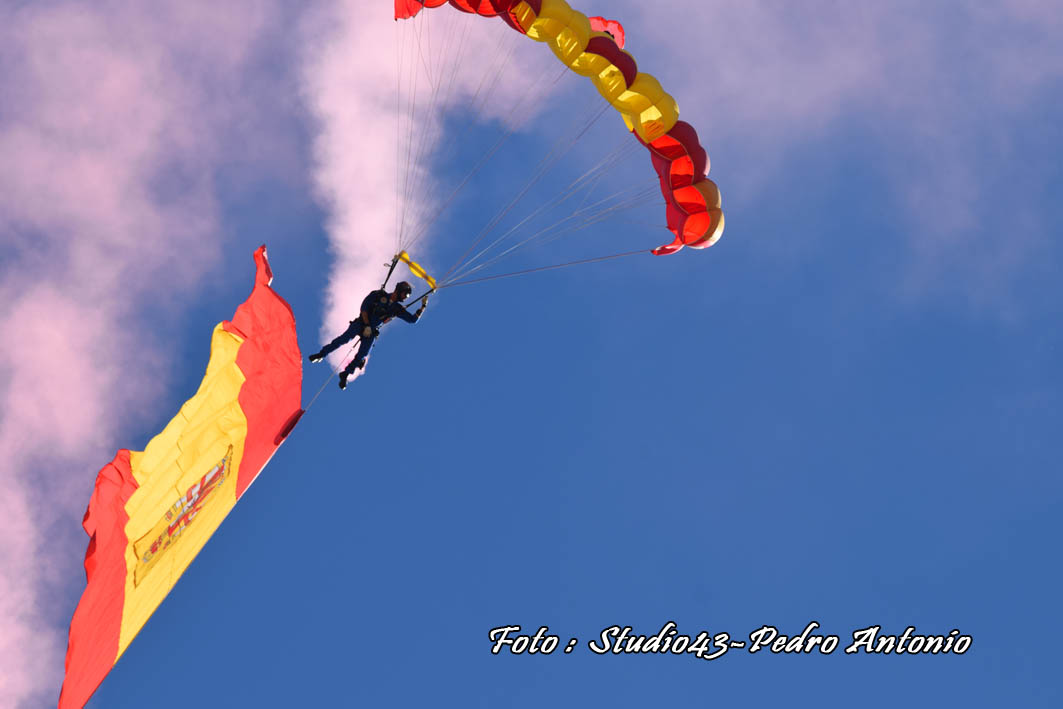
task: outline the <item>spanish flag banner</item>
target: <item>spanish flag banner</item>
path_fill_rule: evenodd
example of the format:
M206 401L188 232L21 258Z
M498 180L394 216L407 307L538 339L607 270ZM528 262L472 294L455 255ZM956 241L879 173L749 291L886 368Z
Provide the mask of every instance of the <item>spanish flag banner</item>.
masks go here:
M272 276L264 246L255 251L256 275L253 291L231 320L218 324L213 331L210 360L198 391L142 452L122 450L100 471L82 524L90 538L85 559L87 586L72 617L66 661L66 675L59 702L60 709L82 707L232 508L255 479L301 416L301 361L292 309L270 286Z

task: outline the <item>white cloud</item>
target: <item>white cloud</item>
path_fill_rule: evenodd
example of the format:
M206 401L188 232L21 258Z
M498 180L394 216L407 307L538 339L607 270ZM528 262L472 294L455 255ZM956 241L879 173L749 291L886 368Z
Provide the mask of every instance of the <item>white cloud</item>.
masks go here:
M4 255L0 276L0 296L5 304L0 320L0 507L0 706L36 706L54 701L61 681L67 618L56 618L59 588L76 585L86 540L78 528L96 470L113 455L115 435L125 422L112 412L142 410L162 391L153 374L166 358L144 330L133 327L144 302L170 307L159 294L168 292L174 301L197 285L199 273L217 257L220 236L212 175L224 153L223 128L235 103L218 98L234 92L268 13L204 2L151 4L121 1L93 3L30 3L6 12L0 28L0 95L5 96L0 116L0 226Z

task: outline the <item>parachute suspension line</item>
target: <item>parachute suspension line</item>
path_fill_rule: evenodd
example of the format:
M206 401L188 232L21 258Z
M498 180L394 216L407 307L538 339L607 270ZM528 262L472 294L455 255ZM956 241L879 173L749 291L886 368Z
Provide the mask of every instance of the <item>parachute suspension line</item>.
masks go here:
M472 115L478 115L482 114L495 90L501 84L501 80L515 52L517 45L516 35L508 33L499 33L499 40L492 55L498 55L508 40L509 47L502 61L488 63L487 67L474 95L469 102L472 107ZM459 143L472 129L475 123L474 121L467 121L462 131L455 139L454 143ZM486 81L487 83L487 92L482 92ZM484 93L482 100L478 100L481 93Z
M625 139L609 154L563 189L553 200L531 214L529 218L542 211L553 206L560 205L583 189L587 190L575 213L581 213L595 188L607 172L623 160L635 153L638 145L629 140ZM615 197L619 197L625 190L621 189L593 204L592 208ZM509 231L514 231L528 221L527 218ZM466 268L476 260L475 256L462 268Z
M585 193L576 210L578 212L584 209L588 200L599 184L604 175L599 174L593 178L593 180L589 185Z
M399 241L401 246L406 223L407 199L409 185L411 154L413 139L412 135L415 116L415 95L417 91L417 85L420 74L416 69L416 63L415 58L411 58L410 67L412 88L408 94L406 110L404 114L407 121L407 134L405 156L404 184L401 193L402 205L399 232ZM415 32L417 28L410 28ZM401 198L396 194L396 199Z
M415 139L413 130L425 120L419 120L419 113L425 113L429 121L434 114L434 103L439 84L434 80L430 62L425 58L425 45L428 44L430 55L431 32L431 19L427 13L423 13L416 18L412 29L416 54L412 62L412 70L414 74L413 91L410 97L407 118L408 128L407 158L405 168L405 180L403 192L403 208L402 227L400 231L400 248L403 241L412 196L415 194L414 185L413 165L421 165L425 131L420 131ZM418 56L430 89L430 99L428 104L421 100L419 88L421 72L417 65ZM415 226L411 221L410 226Z
M428 128L418 131L417 141L417 149L413 152L415 164L420 164L424 153L426 137L436 114L435 110L441 86L443 82L434 75L434 70L438 63L431 49L431 31L432 21L430 16L424 14L425 20L424 43L418 42L418 50L425 68L426 78L431 88L427 105L425 106L426 118L423 122ZM414 181L413 188L407 198L412 194L417 194L417 180L421 173L413 177ZM444 52L450 37L450 32L444 32ZM424 59L427 46L428 60Z
M606 169L618 163L629 154L627 150L633 150L629 141L625 140L623 145L597 167L593 168L585 173L573 183L573 187L582 181L588 180L592 180L586 192L577 209L578 210L583 209L587 201L593 193L604 176ZM576 189L583 189L581 185Z
M607 219L617 212L646 204L652 201L657 194L657 186L644 188L635 188L637 192L621 199L624 192L630 192L631 188L609 195L586 207L581 206L556 222L545 227L497 254L488 260L470 269L471 260L461 269L451 277L451 281L466 277L496 263L512 252L555 230L558 232L548 239L541 239L542 244L550 243L566 234L586 228ZM567 227L565 223L571 221L575 222ZM613 200L618 200L613 204L607 204Z
M445 129L444 108L450 105L458 72L452 70L446 78L441 77L432 94L426 128L421 132L416 164L420 166L426 162L429 146L439 145L439 138ZM470 25L467 20L460 36L451 27L444 32L445 40L441 57L431 57L439 67L459 66L467 45L466 40ZM423 221L426 199L415 199L426 192L426 183L430 178L430 171L420 168L414 178L414 186L410 197L415 198L411 224L411 229L417 229ZM451 25L455 24L462 19L458 13L445 15L451 18ZM407 246L400 241L400 250ZM451 40L456 37L456 41Z
M659 196L658 188L654 187L643 194L634 196L626 201L583 217L582 221L566 226L559 222L548 229L544 229L543 234L553 230L557 232L540 239L537 245L544 246L554 242L569 234L588 228L612 218L621 211L651 203Z
M490 64L474 95L470 101L474 111L477 115L481 113L497 87L501 84L501 78L504 74L517 48L518 35L506 32L499 33L499 40L492 55L496 56L501 53L508 42L508 47L501 62ZM479 96L488 77L492 77L483 99L479 101ZM468 132L471 128L471 123L465 127L464 132Z
M602 209L593 209L597 204L579 211L575 216L581 217L582 221L562 229L550 238L542 241L543 244L551 243L567 233L583 229L608 219L618 212L630 209L657 201L660 195L659 187L655 184ZM562 226L570 217L567 217L539 232L544 233ZM611 195L606 199L615 199L619 194Z
M412 87L409 93L405 118L407 122L407 134L404 179L402 190L402 213L400 225L398 245L401 246L408 224L409 206L413 192L413 181L412 166L420 163L420 157L423 150L423 130L414 138L415 127L422 123L421 113L427 111L429 116L432 114L432 105L426 103L421 99L420 80L422 71L434 97L438 87L432 69L432 63L425 56L425 46L431 53L431 19L426 13L415 18L409 29L412 34L411 47L410 70Z
M448 277L459 267L469 254L497 225L523 197L554 165L604 113L604 104L586 123L582 130L564 145L565 136L561 136L537 165L526 183L516 194L505 207L500 210L487 224L457 261L449 268L444 277Z
M631 226L636 226L654 230L660 230L667 229L667 226L660 223L640 220L627 220L625 223Z
M440 188L441 180L432 180L429 185L428 192L423 199L419 200L415 213L411 220L414 229L418 235L424 231L423 226L430 206L435 200L436 194ZM487 79L496 69L489 64L480 81L476 96L481 91ZM452 141L451 144L457 145L474 123L469 121L460 137ZM413 238L409 243L399 243L399 249L410 249L417 239ZM427 178L428 172L422 170L421 175L422 181ZM458 73L454 70L451 74L451 86L453 86L453 79ZM442 133L442 122L438 122L440 127L434 136ZM498 46L500 47L506 35L501 34ZM449 104L450 89L447 96L444 106ZM464 36L463 34L462 47L464 46ZM468 32L468 24L464 29Z
M631 141L629 136L624 136L618 143L617 147L585 172L574 180L566 189L571 190L579 187L581 183L598 178L609 168L636 152L639 146Z
M400 114L405 120L405 129L404 156L402 172L402 188L396 197L396 201L401 201L401 217L398 238L400 248L406 229L410 174L410 167L412 163L413 137L414 125L416 121L417 91L420 74L420 70L416 63L420 45L417 39L419 37L421 18L415 18L407 33L404 34L404 48L407 43L405 39L405 34L410 34L409 46L410 44L409 80L404 72L402 76L407 92L404 112Z
M327 359L324 361L328 364L329 373L324 379L321 385L304 410L303 416L305 416L311 409L316 401L330 381L338 374L338 371L334 369ZM352 344L343 358L345 360L347 355L354 351L355 344Z
M329 370L329 374L324 378L320 387L305 408L302 415L305 416L310 410L327 385L343 368L336 370L326 357L325 361ZM340 360L342 362L347 362L347 358L354 352L356 347L360 345L361 337L359 334Z
M401 181L401 100L402 80L404 69L406 32L402 30L396 21L394 25L394 42L396 50L396 88L395 92L396 100L395 114L396 118L395 125L395 192L394 196L395 210L394 226L396 251L401 247L400 220L400 200L399 196Z
M508 273L463 280L447 282L438 286L437 290L464 285L519 276L532 273L609 260L639 254L647 254L652 252L646 249L640 249L631 251L622 252L591 258L571 261L563 263L521 270Z
M465 186L487 163L502 146L529 118L518 124L513 121L513 117L524 104L536 91L532 90L519 100L510 111L506 122L510 127L505 131L488 151L484 153L474 166L451 192L439 208L435 210L430 219L424 223L413 238L407 243L407 250L417 243L450 205ZM552 84L556 84L569 70L563 66ZM537 83L535 89L539 88Z
M440 89L443 81L434 74L433 67L442 62L436 62L431 50L431 16L439 13L421 13L412 24L413 43L416 47L416 54L421 60L418 68L416 56L412 61L414 76L414 88L407 105L406 119L408 124L407 158L405 162L405 179L402 191L402 225L399 231L398 250L402 248L407 227L416 228L416 222L412 220L411 203L418 204L411 198L418 193L418 185L424 178L424 171L412 174L415 165L421 165L436 111ZM423 68L427 82L431 88L428 102L421 100L419 89L420 68ZM448 49L452 33L444 32L443 52ZM415 143L414 127L423 124L429 127L419 131ZM426 113L424 120L417 120L420 112Z
M411 247L427 234L429 230L452 203L468 183L494 156L514 133L523 126L523 122L517 123L513 121L513 115L523 106L523 102L532 94L530 93L515 104L506 120L510 127L499 137L491 148L485 151L457 186L453 189L440 206L422 220L421 227L411 241L407 244L407 249ZM428 210L435 201L435 195L440 190L441 181L435 181L433 185L430 197L425 200L423 210Z
M546 202L504 233L488 246L466 261L452 276L456 278L463 276L476 261L542 212L562 204L582 190L589 187L577 211L583 208L592 191L606 171L635 152L638 145L627 139L598 163L561 190L551 201ZM621 195L623 189L606 198ZM502 254L511 252L514 247L507 250ZM526 243L534 236L520 243ZM497 261L497 257L491 261Z
M451 280L468 277L500 261L514 251L538 239L541 245L548 244L570 233L584 229L608 219L616 212L643 204L648 202L653 190L649 196L638 195L622 203L602 209L589 208L566 217L554 224L544 228L505 250L487 261L453 276ZM542 238L552 231L556 232L548 238ZM568 226L564 222L578 220Z
M329 364L329 374L323 381L323 382L304 410L304 416L309 412L318 398L332 378L338 373L333 369L331 364Z
M414 134L415 126L425 122L419 115L426 112L430 118L434 113L434 107L439 85L432 70L431 53L431 37L432 33L430 15L425 12L416 18L411 29L412 34L410 70L412 75L412 87L407 104L406 118L408 122L405 169L405 178L402 193L403 208L399 232L399 246L403 241L403 234L406 232L411 198L415 194L412 171L412 166L421 163L424 150L424 130L419 133L415 142ZM422 102L420 91L421 68L431 91L429 103ZM425 58L426 44L429 57Z
M605 112L611 106L603 102L593 116L583 127L565 146L563 136L540 162L525 185L510 201L481 231L474 241L455 263L447 270L442 279L446 279L461 266L470 253L497 225L541 178L565 155Z
M425 70L425 74L430 84L435 84L432 80L432 73L428 62L425 60L423 47L426 43L430 45L430 21L426 13L421 13L415 22L416 29L418 30L417 39L417 48L421 63Z

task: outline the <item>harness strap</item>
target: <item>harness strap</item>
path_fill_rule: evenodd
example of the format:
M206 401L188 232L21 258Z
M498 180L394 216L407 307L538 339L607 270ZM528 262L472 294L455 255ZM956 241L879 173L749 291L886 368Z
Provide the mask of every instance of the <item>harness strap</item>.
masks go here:
M388 282L399 261L400 256L396 255L391 262L389 270L385 279L381 286L381 290L385 290Z

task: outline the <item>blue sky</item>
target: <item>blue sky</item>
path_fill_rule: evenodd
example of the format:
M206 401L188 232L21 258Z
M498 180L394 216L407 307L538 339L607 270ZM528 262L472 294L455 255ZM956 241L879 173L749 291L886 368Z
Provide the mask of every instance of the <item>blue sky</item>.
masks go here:
M728 221L723 238L713 249L649 255L445 290L420 323L388 325L366 373L342 393L331 383L97 691L89 706L575 706L579 703L1056 706L1060 577L1060 54L1044 38L1056 22L1049 3L997 3L992 10L959 11L951 2L918 15L905 5L799 19L797 10L713 3L692 10L675 43L659 40L667 20L627 3L586 3L626 23L629 50L673 92L711 157ZM342 58L308 45L322 18L272 5L240 36L248 48L229 66L180 33L167 57L197 66L219 61L228 73L183 80L175 105L202 105L200 158L153 156L157 189L204 219L185 234L156 194L160 274L171 260L192 254L158 289L95 282L102 312L146 343L129 376L148 388L142 396L92 392L102 411L102 431L45 460L46 488L65 500L58 513L25 492L30 527L56 540L33 547L58 567L33 578L34 616L39 633L64 639L81 587L79 522L94 474L117 447L141 448L189 396L203 376L212 325L228 317L252 287L251 251L266 242L276 290L293 305L304 352L315 351L377 268L376 252L358 261L358 209L372 191L341 197L350 178L330 173L330 157L344 156L329 87L348 87L357 111L365 99L341 80L314 79ZM418 255L442 272L565 127L550 108L535 114L442 218ZM686 634L729 632L736 640L767 624L796 635L813 620L842 644L831 656L732 652L710 663L688 656L597 656L586 649L604 627L626 625L653 635L670 619ZM669 241L656 205L515 256L493 273ZM60 281L75 256L41 266L28 232L56 233L50 253L75 253L77 225L109 226L103 217L76 213L60 226L4 202L4 293L20 283L9 263ZM886 633L948 634L954 628L973 638L964 656L846 656L852 631L880 624ZM451 105L449 120L480 127L447 157L424 164L434 181L458 181L500 128L498 115L476 118ZM580 638L572 654L493 656L488 632L509 624L533 633L542 624L562 639ZM615 115L605 115L559 166L557 178L578 174L625 132ZM640 150L613 170L603 191L651 176L649 160ZM559 107L593 100L593 89L574 78L549 94ZM53 701L60 662L18 699ZM304 406L329 375L325 364L304 367ZM29 488L29 458L17 456L10 489ZM552 177L520 209L531 209L551 194ZM1012 31L997 43L981 44L994 24ZM129 258L142 258L133 241L111 245ZM4 396L27 375L12 364ZM695 50L684 34L719 39ZM868 41L903 25L894 43Z

